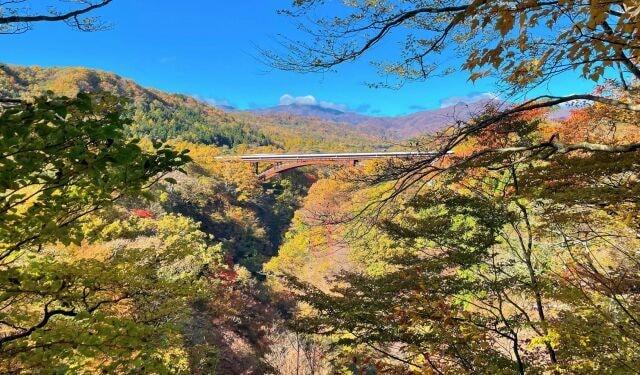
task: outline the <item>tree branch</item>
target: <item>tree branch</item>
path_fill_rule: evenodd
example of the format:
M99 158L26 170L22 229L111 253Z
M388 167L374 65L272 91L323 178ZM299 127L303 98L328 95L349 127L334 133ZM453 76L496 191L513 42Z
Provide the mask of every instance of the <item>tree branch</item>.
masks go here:
M547 148L553 149L555 153L565 154L576 151L615 153L621 153L634 152L640 150L640 143L635 143L620 145L610 145L586 142L582 142L574 144L564 144L558 141L557 135L554 135L549 141L531 146L513 147L509 147L496 149L492 149L481 151L472 155L469 159L483 156L481 155L492 154L515 153L521 152L534 151Z
M102 0L100 3L94 4L78 10L56 15L38 15L30 16L20 15L5 17L0 17L0 25L4 25L14 23L22 23L39 22L44 21L48 22L65 21L87 13L107 5L113 1L111 0Z
M48 305L49 304L45 305L44 315L41 321L35 325L24 331L12 335L8 335L0 338L0 348L4 344L22 338L27 337L39 328L43 328L49 321L53 317L57 315L66 316L70 317L78 314L73 310L61 310L63 309L48 310Z
M23 101L24 100L12 98L4 98L0 97L0 105L10 105L21 104Z
M627 69L634 75L636 79L640 79L640 68L626 55L622 49L619 49L617 52L618 56ZM602 26L605 31L608 35L612 36L614 35L614 31L606 21L602 22Z

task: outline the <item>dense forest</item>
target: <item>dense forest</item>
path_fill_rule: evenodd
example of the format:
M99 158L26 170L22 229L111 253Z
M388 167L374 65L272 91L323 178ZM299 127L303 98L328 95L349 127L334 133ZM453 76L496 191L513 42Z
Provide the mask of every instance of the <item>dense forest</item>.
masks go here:
M48 68L1 65L0 70L0 373L387 374L629 374L640 373L640 131L639 7L634 2L514 1L357 1L344 3L339 14L314 20L324 2L300 0L286 14L301 22L308 39L285 38L282 52L264 51L264 61L279 69L310 73L325 72L362 57L401 26L406 40L393 58L375 62L388 83L401 84L453 73L454 68L436 62L443 50L454 49L470 82L496 74L511 95L551 82L556 75L573 70L595 87L587 93L486 102L477 117L452 120L447 128L394 144L348 124L282 113L229 112L192 97L145 88L116 74L83 68ZM432 150L412 159L377 159L355 166L301 168L267 181L260 180L251 166L215 157L266 152L367 151L393 149ZM81 31L98 31L99 19L83 15L110 4L111 0L79 2L76 12L46 11L47 16L20 13L23 7L0 13L0 31L6 34L26 32L37 22L62 21ZM559 106L572 109L563 120L550 116Z

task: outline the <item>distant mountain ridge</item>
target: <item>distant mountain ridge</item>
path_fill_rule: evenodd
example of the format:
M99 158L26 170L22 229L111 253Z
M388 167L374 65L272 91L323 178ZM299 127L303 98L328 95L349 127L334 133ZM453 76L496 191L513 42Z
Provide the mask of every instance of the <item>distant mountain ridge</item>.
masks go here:
M461 103L448 107L422 111L403 116L387 117L370 116L353 112L344 112L336 109L313 105L298 104L284 105L249 111L256 114L268 115L285 113L298 116L318 118L338 123L343 123L351 125L364 132L387 138L400 140L437 132L453 124L457 121L463 121L481 113L489 105L500 105L500 101L490 100L484 100L471 103Z
M227 105L214 105L183 94L173 94L143 87L132 80L123 78L116 74L87 68L47 68L0 65L0 94L7 97L31 97L50 89L58 94L72 96L81 91L106 91L129 98L133 101L135 126L131 130L134 135L163 139L181 139L231 147L243 143L255 145L275 145L288 150L360 150L385 148L391 142L401 141L422 135L435 133L459 121L463 121L481 113L488 105L501 104L495 100L486 100L469 103L460 103L449 107L422 111L403 116L387 117L373 116L316 105L298 104L280 105L268 108L243 111ZM563 108L549 115L554 120L565 119L570 110Z
M490 106L505 108L508 104L496 99L486 99L468 103L460 102L452 106L421 111L406 115L396 116L371 116L358 113L323 107L318 105L300 104L281 105L273 107L247 111L252 113L261 115L286 114L303 117L316 118L338 123L348 124L365 133L393 140L403 140L426 134L432 134L454 124L458 121L465 121L480 114ZM556 121L566 119L573 108L560 107L549 114L549 119Z
M353 125L364 122L372 117L352 112L346 112L331 108L323 107L318 105L300 104L289 104L248 111L257 114L265 114L284 113L307 117L314 117L341 123L347 123Z

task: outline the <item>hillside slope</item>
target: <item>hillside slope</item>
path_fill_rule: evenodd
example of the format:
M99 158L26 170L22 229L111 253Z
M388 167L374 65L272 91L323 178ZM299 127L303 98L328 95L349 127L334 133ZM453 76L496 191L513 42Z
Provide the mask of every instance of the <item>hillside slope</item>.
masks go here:
M165 93L158 90L143 87L135 82L112 73L83 68L43 68L0 65L0 95L7 97L17 97L26 99L50 90L59 95L73 96L80 92L107 91L131 100L131 110L134 123L129 130L132 136L145 136L161 140L176 139L232 148L242 144L250 147L265 146L286 151L346 151L369 150L383 146L379 138L351 126L330 121L284 114L262 115L247 113L229 113L187 95Z

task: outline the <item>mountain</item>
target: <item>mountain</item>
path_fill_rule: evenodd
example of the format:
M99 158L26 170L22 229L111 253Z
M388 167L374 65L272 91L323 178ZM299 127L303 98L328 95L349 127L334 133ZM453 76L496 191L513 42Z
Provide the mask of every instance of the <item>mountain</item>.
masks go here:
M282 114L288 114L301 117L314 118L339 123L348 124L364 133L392 140L404 140L426 134L432 134L460 121L465 121L480 114L490 106L505 106L506 103L495 100L488 99L469 103L461 102L455 105L443 108L422 111L403 116L387 117L369 116L353 112L347 112L315 105L296 104L284 105L251 111L252 113L265 115ZM552 120L563 120L570 114L570 109L562 107L552 112L548 117Z
M436 132L443 129L459 120L467 120L473 116L478 114L489 105L499 103L495 101L487 100L471 103L461 103L449 107L418 112L409 115L393 117L385 117L369 116L352 112L344 112L336 109L313 105L294 104L284 105L251 111L256 114L269 115L284 113L297 116L321 119L333 122L348 124L365 133L382 137L386 139L401 140Z
M132 81L111 73L83 68L43 68L0 65L0 95L4 97L16 97L25 99L51 91L58 95L74 96L79 92L93 92L106 91L130 100L129 110L134 122L127 130L130 135L138 137L144 136L165 141L171 139L180 139L192 142L199 142L212 145L233 147L239 144L267 145L272 142L260 130L238 122L225 112L189 96L168 93L143 87Z
M214 105L186 95L168 93L142 86L133 81L113 73L84 68L53 68L29 67L0 64L0 96L27 99L50 90L59 95L74 96L79 92L91 92L106 91L129 99L131 115L134 122L128 130L132 136L153 138L163 140L176 139L232 148L241 145L256 147L265 146L286 151L364 151L381 149L383 143L380 138L343 123L303 116L296 116L283 113L260 115L239 111L232 107Z
M304 117L313 117L339 123L345 123L355 125L366 121L372 117L352 112L346 112L331 108L323 107L318 105L296 104L292 104L288 105L283 105L250 111L254 113L266 115L275 114L280 114L284 113Z
M112 73L84 68L48 68L0 65L0 95L6 97L17 97L28 98L50 90L60 95L73 96L82 91L86 92L107 91L130 99L134 123L129 130L131 135L149 137L162 140L177 139L232 148L241 144L253 146L270 146L287 151L374 151L389 148L389 141L396 142L439 131L459 120L463 121L482 112L487 105L499 103L489 100L470 103L459 103L450 107L422 111L403 116L389 117L372 116L315 105L292 104L248 111L243 111L230 106L211 104L186 95L168 93L142 86L133 81ZM549 117L555 120L564 119L569 111L560 109Z
M501 105L496 101L487 100L471 103L460 103L453 106L442 108L422 111L403 116L393 117L372 117L367 120L356 125L359 128L366 128L370 132L397 139L406 139L426 134L432 134L456 123L456 121L465 121L481 113L490 105Z
M569 117L573 111L580 108L579 106L562 106L564 107L560 107L549 115L550 120L557 120L555 121L563 120Z

